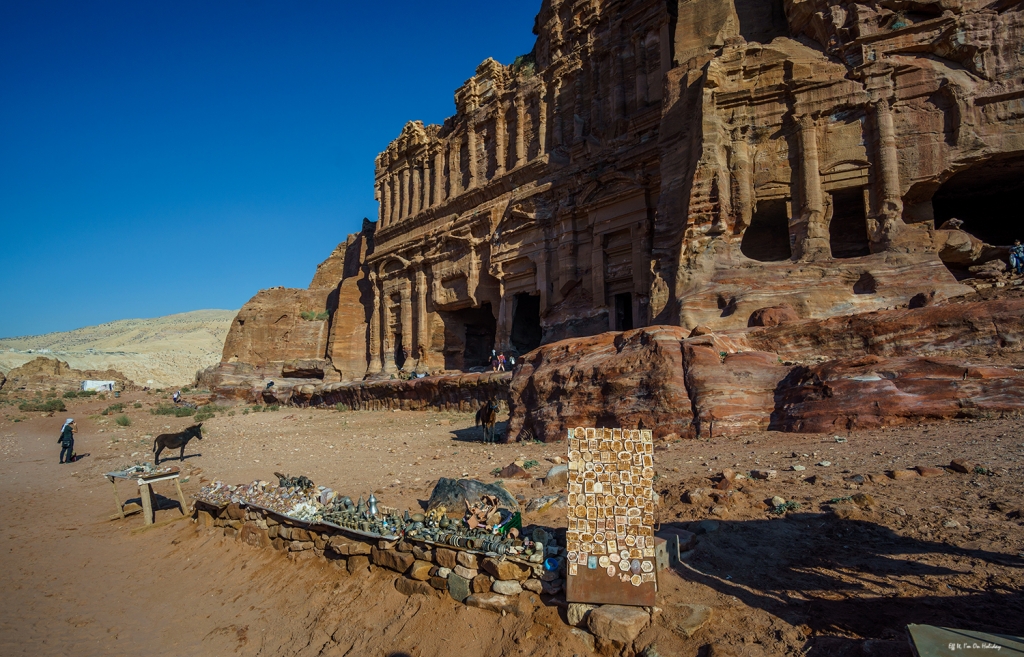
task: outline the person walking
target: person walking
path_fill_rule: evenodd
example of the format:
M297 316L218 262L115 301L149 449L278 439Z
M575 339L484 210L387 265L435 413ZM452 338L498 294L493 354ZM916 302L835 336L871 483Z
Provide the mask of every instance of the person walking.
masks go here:
M73 418L68 418L62 427L58 440L62 447L60 454L60 464L72 463L74 456L74 434L77 430L77 426Z
M506 371L506 357L502 351L498 356L498 366L497 370L502 372Z

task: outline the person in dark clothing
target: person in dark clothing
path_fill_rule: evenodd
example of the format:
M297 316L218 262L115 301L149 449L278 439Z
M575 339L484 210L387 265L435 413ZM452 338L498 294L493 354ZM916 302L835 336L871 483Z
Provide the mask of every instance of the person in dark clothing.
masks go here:
M74 451L74 434L77 430L77 426L73 418L68 418L63 425L58 441L62 446L60 454L60 464L73 463Z

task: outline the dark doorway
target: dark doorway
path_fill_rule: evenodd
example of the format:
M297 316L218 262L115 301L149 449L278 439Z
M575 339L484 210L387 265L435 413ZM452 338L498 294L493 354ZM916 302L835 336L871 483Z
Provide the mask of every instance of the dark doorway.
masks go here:
M832 193L833 205L833 214L829 226L832 258L852 258L870 255L863 190L857 187L856 189L840 190Z
M750 226L746 229L741 242L741 252L749 258L764 262L789 260L791 256L789 233L789 220L786 201L782 199L758 201Z
M520 354L524 354L540 346L542 338L542 330L540 322L540 297L526 293L519 293L514 296L513 303L513 319L510 340L512 345Z
M994 158L956 174L940 187L932 199L936 228L953 217L964 221L961 229L994 246L1011 246L1015 239L1024 239L1024 230L1020 218L1020 200L1024 191L1024 157L1018 157Z
M633 323L632 294L627 292L614 295L615 330L622 331L632 330L634 328Z
M740 26L740 33L746 41L765 44L780 36L788 36L788 25L783 5L783 0L735 0L735 7Z
M395 334L395 348L394 359L397 367L400 369L404 366L406 359L405 349L403 345L402 333Z
M457 370L466 370L476 367L489 367L491 350L495 348L496 322L489 303L485 303L479 308L469 308L456 311L440 312L445 327L444 336L445 343L444 352L446 369Z

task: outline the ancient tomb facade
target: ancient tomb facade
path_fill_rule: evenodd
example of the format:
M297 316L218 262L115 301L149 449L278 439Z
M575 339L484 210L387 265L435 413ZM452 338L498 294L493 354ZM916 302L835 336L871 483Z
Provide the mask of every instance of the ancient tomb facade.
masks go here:
M439 126L410 121L375 161L379 216L343 246L351 261L309 291L261 293L250 303L273 309L279 296L293 314L303 304L323 305L331 313L322 330L246 306L225 349L225 362L254 363L301 358L322 360L330 377L346 379L485 367L492 349L521 353L557 339L659 324L726 329L756 324L759 309L784 305L791 316L820 318L942 300L968 291L956 280L972 265L1003 256L1017 229L1012 214L1024 171L1024 13L1021 2L1009 0L574 0L544 0L535 23L535 50L507 66L487 59L455 94L456 113Z

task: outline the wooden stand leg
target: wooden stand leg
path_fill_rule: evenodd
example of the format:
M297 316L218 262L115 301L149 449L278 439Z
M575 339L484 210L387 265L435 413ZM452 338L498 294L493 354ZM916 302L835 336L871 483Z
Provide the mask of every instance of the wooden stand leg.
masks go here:
M116 481L113 477L108 480L112 483L114 498L115 498L116 510L121 519L126 519L123 511L123 507L120 501L116 485Z
M183 515L187 515L185 499L178 479L174 479L174 483L176 488L179 500L181 504L181 511Z
M154 518L153 507L151 493L151 486L148 484L143 484L139 486L141 502L142 501L144 517L144 524L147 525L153 524Z

